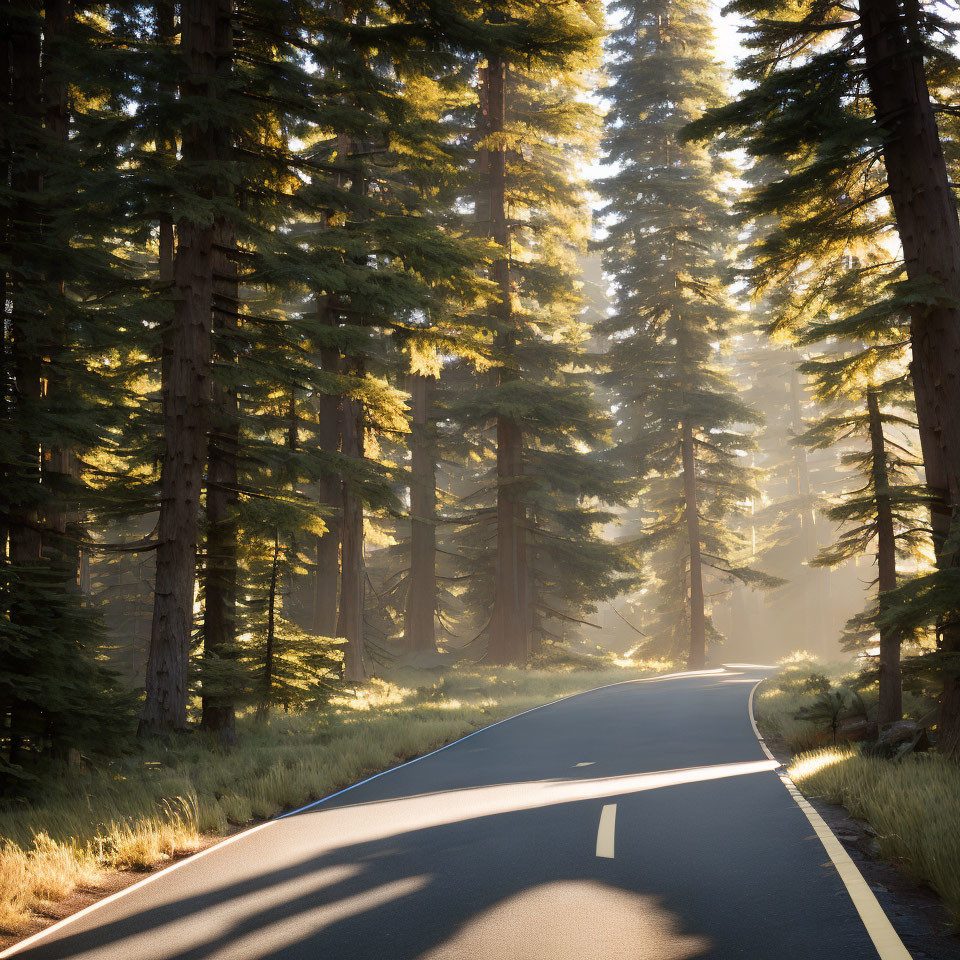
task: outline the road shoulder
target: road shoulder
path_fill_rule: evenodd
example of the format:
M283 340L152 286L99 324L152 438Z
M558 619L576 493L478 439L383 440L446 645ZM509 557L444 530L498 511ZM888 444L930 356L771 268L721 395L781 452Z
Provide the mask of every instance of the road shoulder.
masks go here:
M852 816L842 805L829 803L819 798L803 795L806 800L822 818L860 872L913 959L918 960L960 960L960 937L953 930L948 913L939 897L928 887L915 881L900 866L879 856L875 833L869 825ZM776 760L785 765L793 758L784 742L764 737L763 742Z

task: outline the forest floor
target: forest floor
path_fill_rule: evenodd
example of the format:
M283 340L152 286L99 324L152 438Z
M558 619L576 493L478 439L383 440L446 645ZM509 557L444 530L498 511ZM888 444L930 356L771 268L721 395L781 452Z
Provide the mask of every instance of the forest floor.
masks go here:
M131 883L136 877L199 850L222 837L318 799L352 783L440 747L485 726L550 701L604 685L662 673L673 665L662 660L621 667L608 660L596 668L557 666L542 669L455 667L442 672L406 670L388 679L376 679L332 699L325 710L292 715L276 712L267 723L257 722L252 714L238 718L238 746L226 751L215 740L196 732L163 744L153 744L108 763L88 763L86 770L59 774L41 785L37 800L0 807L0 947Z
M800 790L814 803L858 865L898 928L903 924L926 927L930 952L914 956L960 957L960 840L955 827L960 821L960 768L933 752L888 759L862 754L860 744L840 742L835 744L828 724L797 717L802 708L811 706L827 683L830 691L846 689L857 673L851 665L826 667L801 659L785 664L779 673L762 682L755 693L754 713L765 739ZM929 704L906 694L904 706L906 715L918 718L929 710ZM873 690L859 691L869 708Z

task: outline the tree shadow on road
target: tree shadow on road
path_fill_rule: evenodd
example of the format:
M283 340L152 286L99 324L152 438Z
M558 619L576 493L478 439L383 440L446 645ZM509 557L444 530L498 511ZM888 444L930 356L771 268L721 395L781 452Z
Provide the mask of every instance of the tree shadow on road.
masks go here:
M183 872L203 866L205 878L216 877L215 854L175 871L144 889L159 903L135 910L135 893L125 904L126 915L91 928L39 943L21 956L35 960L65 960L83 955L110 960L267 960L607 960L713 960L737 956L765 958L776 930L809 927L809 910L825 913L817 899L825 894L835 915L837 890L796 890L774 850L763 860L739 858L768 802L765 789L737 790L738 782L763 780L782 793L778 779L768 775L681 782L674 786L478 815L457 796L462 818L439 815L422 829L402 830L408 818L385 816L388 826L360 842L347 842L280 869L259 871L245 858L249 876L194 895L179 895L178 887L197 884ZM828 916L810 951L795 956L867 958L853 925ZM362 834L372 820L383 821L387 801L306 812L290 821L300 832L327 831L331 813L357 821ZM606 800L619 804L615 859L595 856L599 812ZM269 856L270 831L260 831L260 854ZM440 808L439 795L407 799ZM566 781L580 789L583 779Z

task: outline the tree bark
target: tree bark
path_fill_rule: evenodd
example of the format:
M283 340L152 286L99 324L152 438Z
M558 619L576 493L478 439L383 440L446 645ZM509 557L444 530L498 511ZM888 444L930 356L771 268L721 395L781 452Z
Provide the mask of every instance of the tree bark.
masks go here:
M173 219L169 212L162 211L159 218L158 229L158 279L161 287L165 290L173 283L174 249L175 240ZM156 0L157 37L161 44L166 45L171 44L176 34L175 13L175 0ZM166 157L174 158L176 150L175 136L168 129L159 129L157 133L157 152ZM174 99L176 91L176 83L168 79L162 79L158 85L158 98L164 108ZM166 323L165 330L168 335L170 324Z
M939 302L919 304L910 314L916 406L927 473L948 492L952 521L955 526L960 498L960 372L960 308L954 305L960 301L960 225L927 84L920 32L920 10L915 0L860 0L860 21L869 91L882 137L883 157L908 280L938 286L944 295ZM938 747L946 754L960 759L960 672L952 665L944 667ZM954 612L941 627L941 653L960 659L960 614ZM956 551L941 552L937 561L941 567L957 566Z
M162 371L167 377L161 388L163 410L164 452L161 474L161 500L157 531L156 586L146 681L146 700L140 726L140 735L157 735L185 727L189 652L192 628L200 498L207 444L207 405L210 399L211 338L216 225L184 215L177 224L177 246L174 263L175 308ZM181 51L185 68L181 89L184 99L208 100L213 110L220 97L219 81L229 71L232 58L232 5L230 0L183 0L181 7ZM222 136L203 118L190 121L182 132L181 158L186 171L215 170L222 161ZM197 194L212 198L221 187L215 174L205 172L197 178Z
M275 638L276 606L278 591L280 551L280 536L278 528L275 534L275 538L268 595L267 618L264 663L260 701L257 710L257 720L268 720L273 701L273 688L275 668Z
M884 435L877 391L870 387L867 393L872 469L872 480L875 493L877 514L878 610L882 614L885 608L885 594L897 587L896 559L896 546L892 507L889 494L889 484ZM900 637L897 630L881 624L880 633L878 722L881 726L902 719L902 690L900 656Z
M363 501L360 490L349 478L342 478L341 490L340 596L336 635L345 639L344 654L344 678L355 683L367 678L367 670L364 655L364 620L365 576L363 514ZM345 395L342 399L341 452L344 457L360 462L365 458L364 413L362 401ZM362 170L349 171L350 193L359 198L366 196L369 184ZM357 381L365 377L365 362L362 354L343 361L345 368L350 369ZM362 146L340 132L338 136L338 152L351 155L360 152ZM363 324L362 307L352 293L353 323ZM357 266L368 266L368 256L362 254L354 259ZM365 22L365 14L360 14L359 21Z
M526 555L526 509L523 500L523 437L520 423L516 418L500 413L496 425L497 459L497 552L493 605L485 663L524 663L529 656ZM507 219L506 194L506 149L503 145L484 150L488 187L489 233L503 252L493 263L493 277L498 289L496 346L509 359L515 342L510 263L510 230ZM491 59L483 75L481 104L485 114L484 135L488 137L502 135L505 125L507 64L501 59ZM497 372L502 386L516 375L505 365Z
M341 590L336 635L345 639L344 654L344 678L354 682L363 681L367 676L363 652L364 602L363 503L359 493L348 480L343 481L342 492ZM360 461L364 455L362 404L354 398L344 397L343 404L342 451L343 455Z
M690 643L687 662L688 669L693 670L703 669L706 661L706 643L705 610L697 494L695 447L692 426L685 418L682 424L681 445L685 520L688 540L690 593Z
M204 573L204 657L212 663L235 661L237 657L236 610L238 571L238 482L239 404L236 388L230 381L237 360L236 333L239 322L239 288L235 239L227 226L222 226L215 256L214 337L215 361L219 373L212 382L211 427L208 439L206 499L207 534ZM221 676L213 681L210 689L205 681L203 693L201 727L217 734L227 746L236 741L234 692L230 687L233 678Z
M319 636L334 636L336 628L338 605L340 542L340 532L341 522L339 516L330 515L325 519L327 530L324 536L317 538L315 546L315 559L316 569L313 594L312 629L313 633ZM330 504L332 510L339 512L341 504L333 500L333 493L324 496L320 502Z
M929 422L918 418L926 486L930 497L930 513L932 538L939 566L948 567L957 561L946 554L946 546L951 532L952 514L947 475L939 444L930 427ZM960 677L948 671L942 673L942 685L938 726L938 750L949 756L960 757ZM956 614L942 619L937 625L938 651L950 655L960 655L960 623ZM927 369L918 365L915 360L911 366L916 395L931 393L931 385L919 382L929 375Z
M542 614L539 599L541 583L537 576L541 570L541 553L535 537L531 537L531 541L527 544L526 559L526 579L525 598L527 610L528 652L531 657L542 653L546 631L544 624L545 618ZM535 509L529 513L529 529L535 532L538 528L538 516ZM566 639L566 632L562 630L562 637Z
M7 269L0 269L0 304L4 305L4 316L0 323L0 420L6 429L10 428L11 402L8 386L10 374L8 331L6 319L6 309L9 287ZM11 106L11 44L3 41L0 45L0 102ZM2 153L0 157L0 178L5 184L10 180L12 159L12 144L0 138ZM11 227L6 206L0 212L0 249L9 249ZM0 564L6 558L8 527L6 510L0 513ZM0 35L12 38L13 28L8 7L0 7ZM9 490L9 464L0 457L0 489ZM0 723L4 712L0 704Z
M8 158L10 186L16 198L8 221L6 243L10 264L5 292L13 308L7 320L4 299L4 333L9 349L6 359L12 384L6 429L11 436L11 449L4 473L7 527L7 558L11 567L27 570L40 566L42 546L39 508L42 501L41 474L41 450L33 431L42 401L42 351L40 341L44 318L29 308L30 249L38 249L42 241L38 211L41 186L37 150L15 152ZM17 9L7 7L9 37L3 40L8 57L9 109L17 130L35 135L39 145L42 122L40 4L35 0ZM0 729L6 720L7 761L12 765L20 764L31 709L14 691L2 708ZM12 577L7 582L9 620L14 628L29 634L36 631L35 611L9 588L17 583Z
M804 604L809 616L807 627L816 639L812 647L828 655L835 646L829 646L830 628L827 617L828 606L824 586L825 577L829 575L825 570L808 565L819 551L814 511L812 504L812 490L806 448L795 443L793 456L796 469L797 493L800 503L798 512L801 531L801 546L804 566L801 577ZM791 428L794 436L799 436L804 430L801 401L802 389L799 372L791 363L790 409L791 413Z
M75 494L79 481L79 461L75 450L69 445L49 443L42 452L41 483L48 491L42 519L43 552L55 565L66 590L78 591L80 576L80 508ZM69 130L68 86L62 76L56 76L63 71L61 48L67 37L72 12L70 0L44 0L42 100L44 108L44 131L51 144L51 151L59 156L68 149ZM43 404L49 408L58 406L57 396L71 389L58 369L68 350L68 330L65 318L54 315L47 318L42 354L49 369L44 371L42 382ZM65 293L65 280L62 270L53 265L47 281L62 299ZM40 189L62 189L62 185L42 183ZM53 198L53 204L65 203L65 197Z
M317 501L328 509L324 519L328 531L316 540L315 547L316 568L311 606L311 628L315 635L333 637L336 631L338 590L340 576L339 569L340 537L342 500L340 476L331 472L321 478L316 485ZM340 451L340 415L341 397L335 394L319 394L313 399L317 418L316 441L321 451L333 455ZM335 376L339 371L340 359L339 350L324 343L319 350L321 368L324 373ZM317 306L320 322L332 328L337 324L336 312L330 307L330 297L318 297Z
M436 632L435 625L437 605L436 548L436 455L431 414L432 378L411 374L409 381L412 404L410 509L411 525L411 563L407 588L404 630L406 648L412 651L436 651Z
M38 158L34 155L11 156L10 185L18 199L11 217L9 241L11 264L8 292L13 307L9 322L9 361L14 387L11 410L18 449L11 470L8 511L9 529L8 554L11 564L30 567L39 563L42 546L39 511L42 494L40 482L40 447L29 426L39 415L42 399L42 352L39 338L43 319L28 312L26 291L29 250L41 243L38 207L41 188ZM11 17L9 44L10 84L10 111L21 129L39 134L42 121L40 3L33 0L15 17Z
M519 425L510 417L502 416L497 419L497 556L494 603L490 629L490 640L484 662L496 664L525 662L528 654L527 620L526 547L525 510L520 495L518 479L522 471L522 439Z

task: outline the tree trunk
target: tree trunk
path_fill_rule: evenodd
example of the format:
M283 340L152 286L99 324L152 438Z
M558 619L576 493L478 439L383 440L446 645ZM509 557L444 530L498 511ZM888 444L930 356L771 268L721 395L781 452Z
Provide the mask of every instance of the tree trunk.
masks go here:
M541 570L540 563L542 557L535 538L531 538L527 551L525 599L527 611L528 651L531 657L542 653L546 629L544 625L545 618L542 614L539 604L539 589L541 584L538 576ZM529 525L532 532L538 529L538 516L535 509L529 513ZM561 631L565 640L566 635L565 631Z
M960 378L960 308L951 304L960 303L960 226L926 79L920 29L920 12L916 0L906 0L902 8L896 0L860 0L860 18L870 95L883 137L883 157L908 279L916 283L934 283L942 289L942 301L916 306L910 315L916 404L925 461L938 461L933 467L948 493L954 525L960 500ZM960 679L957 668L951 666L943 670L939 747L944 753L960 759ZM941 631L941 652L955 657L960 654L960 625L954 625L960 614L953 613ZM957 565L956 550L947 555L942 552L937 560L943 568Z
M876 500L877 516L878 608L881 615L885 609L885 594L897 587L895 534L892 507L889 494L889 484L883 428L878 397L874 388L867 391L872 467L872 478ZM880 626L880 636L878 724L883 725L902 719L902 689L900 659L900 639L898 631L888 626Z
M342 506L341 589L336 635L345 639L344 656L344 678L357 683L367 677L363 651L364 602L363 503L359 493L347 479L342 485ZM354 398L344 397L343 404L342 452L344 456L359 460L363 458L364 452L362 413L362 404Z
M174 227L171 215L165 210L159 217L158 232L158 277L161 287L165 290L173 283L174 247ZM163 46L171 44L176 35L175 12L175 0L156 0L157 38ZM174 135L167 129L159 129L157 135L157 152L171 158L175 157L176 144ZM158 97L162 107L166 107L174 99L176 91L176 83L168 79L162 79L158 85ZM169 334L169 322L165 326L165 332Z
M41 243L38 209L41 186L36 153L8 156L10 185L16 196L7 226L6 249L11 260L5 293L13 308L7 319L4 299L4 335L8 337L7 371L12 383L6 430L10 436L10 449L3 476L7 524L7 558L12 568L35 568L40 565L42 545L39 508L43 492L40 482L41 450L32 430L42 401L42 351L39 339L43 328L42 317L29 308L28 280L31 270L29 250ZM42 121L40 5L36 0L17 9L7 6L9 37L3 40L9 68L9 110L18 128L38 133ZM21 761L29 710L13 690L0 715L0 730L8 744L6 760L16 767ZM29 600L23 602L6 575L7 607L11 627L28 635L36 630L35 613Z
M883 156L907 273L911 281L934 281L948 298L960 299L960 226L925 77L923 57L918 38L917 11L909 1L904 12L896 0L861 0L861 18L870 94L883 135ZM918 417L931 425L931 434L940 447L952 502L956 504L960 487L960 420L955 414L960 402L960 311L950 304L919 305L912 315L911 332L915 366L924 368L925 375L916 381Z
M29 426L38 418L42 399L42 351L39 339L43 327L42 318L28 310L29 297L23 289L30 271L28 250L41 242L38 214L39 195L42 188L36 156L14 156L10 158L10 186L19 198L10 219L10 248L11 266L8 293L13 308L9 320L9 361L14 387L11 408L16 447L8 486L9 560L15 566L37 566L41 555L42 542L39 518L39 505L42 499L40 480L40 448ZM28 130L38 128L42 122L40 4L35 0L22 8L19 16L11 17L11 34L9 38L10 90L10 111L17 124Z
M497 557L494 602L490 631L490 641L484 661L495 664L524 662L528 656L527 617L526 550L525 509L520 496L518 478L522 471L522 440L519 425L511 418L503 416L497 419Z
M258 720L268 720L273 700L275 642L276 606L278 592L280 549L280 536L278 528L275 534L275 539L271 570L271 576L268 594L266 640L261 695L256 714Z
M920 420L919 431L924 462L925 481L930 498L930 511L932 538L939 566L946 567L957 561L946 554L951 525L952 516L946 469L944 465L940 447L927 421ZM942 688L940 698L940 715L938 723L938 750L953 757L960 757L960 677L945 670L942 674ZM938 652L950 655L960 655L960 621L956 614L938 622ZM931 393L931 385L919 382L928 375L926 368L919 366L914 359L911 368L916 395Z
M340 595L336 635L345 639L344 654L344 679L359 683L368 676L364 655L364 621L365 577L363 511L363 501L360 488L345 477L341 483L341 568ZM365 457L364 414L362 400L346 396L342 398L341 452L344 457L360 462ZM350 181L350 193L359 199L366 196L369 184L361 169L344 174ZM363 149L363 145L352 140L343 133L338 133L338 150L352 156ZM365 359L360 355L344 361L344 365L359 381L365 377ZM351 294L352 322L358 326L363 324L362 306L355 294ZM365 253L353 258L357 266L368 266L368 258ZM364 13L357 19L363 24L367 18ZM365 213L357 213L360 218L366 219Z
M317 502L326 508L325 523L328 531L315 541L316 566L311 615L311 629L318 636L334 636L336 631L339 572L339 562L342 497L340 476L328 471L316 484ZM316 395L314 399L317 420L316 441L321 451L332 456L341 449L341 396L325 393ZM321 368L324 373L334 377L340 370L340 350L329 344L321 344L319 352ZM317 300L318 322L333 329L337 327L337 317L329 296L319 296Z
M9 350L10 346L6 315L7 298L12 289L9 282L10 276L5 268L0 270L0 304L3 304L3 318L0 322L0 421L9 432L11 425L12 399L9 388L11 371ZM0 102L7 104L13 109L11 84L12 76L12 51L10 42L0 43ZM3 139L0 160L0 177L3 183L8 183L12 174L13 157L12 144ZM0 211L0 242L3 250L10 250L11 226L8 209L5 205ZM14 39L9 4L0 8L0 35ZM0 513L0 564L6 558L8 525L6 512ZM10 463L0 457L0 489L10 490ZM3 721L4 709L0 703L0 725Z
M48 490L43 519L43 552L54 562L65 589L78 592L80 576L80 511L76 496L80 470L76 452L72 447L50 442L42 452L42 485ZM65 42L72 14L69 0L44 0L43 52L44 74L42 85L42 95L44 106L44 130L55 152L63 152L68 148L69 134L68 87L64 79L57 76L61 45ZM70 389L56 366L66 358L68 332L65 318L48 317L42 353L52 368L44 373L42 389L45 407L57 408L57 396ZM48 284L55 285L59 296L64 297L65 281L62 271L54 267L54 274L47 277ZM55 205L64 201L61 196L52 199Z
M412 402L410 507L411 525L411 563L406 596L404 631L406 649L436 651L436 635L435 624L437 604L436 547L436 457L431 410L432 378L412 374L409 379Z
M215 258L214 339L215 359L220 375L213 378L206 489L206 514L207 528L204 593L204 657L213 663L237 661L236 611L238 569L238 479L239 403L235 386L230 382L237 360L236 331L239 324L239 288L234 236L225 227L221 232ZM236 729L233 678L222 674L214 678L210 689L204 683L201 727L217 734L226 745L236 741Z
M300 484L296 465L293 457L300 448L300 410L298 400L298 386L292 382L288 387L286 422L286 446L291 455L290 466L277 476L283 485L289 484L291 495L298 498L305 493ZM288 572L288 581L286 589L281 596L281 609L283 618L304 628L308 614L306 599L307 592L311 586L310 578L300 576L297 571L299 564L295 562L293 566ZM295 527L290 533L288 546L289 556L297 559L302 554Z
M812 491L806 448L795 443L793 456L795 463L801 537L802 561L804 565L800 575L804 605L809 617L806 627L815 638L812 648L827 655L835 649L835 644L830 644L831 629L827 615L828 608L825 586L825 578L829 574L821 568L810 566L810 561L817 555L819 548L812 498ZM795 437L804 431L801 402L803 390L799 373L795 365L791 364L790 406L791 416L791 429Z
M315 560L316 566L312 604L312 632L319 636L333 637L336 631L339 578L340 537L341 521L339 515L342 505L341 499L332 489L335 484L339 488L339 481L334 478L321 481L319 502L329 505L331 511L325 519L327 530L323 536L316 539L315 548Z
M192 628L200 499L207 444L206 406L210 399L211 336L216 225L184 216L177 224L177 246L174 264L175 308L162 371L167 377L161 388L163 411L164 449L161 477L161 500L157 531L156 586L146 681L146 700L140 726L141 735L156 735L185 727L188 663ZM181 49L187 68L180 87L184 100L207 101L215 113L220 94L218 81L229 71L232 58L232 5L230 0L183 0L181 7ZM205 170L197 179L197 193L210 198L223 187L213 172L222 161L222 137L205 116L187 123L182 133L182 163L188 171Z
M706 661L706 636L704 595L697 494L695 449L692 427L686 418L682 425L681 445L685 518L688 538L690 593L690 644L687 665L689 670L703 669Z
M529 655L526 571L526 515L521 478L523 471L523 438L520 423L513 417L500 413L496 426L497 458L497 554L493 606L485 663L523 663ZM498 349L509 357L515 343L510 264L510 230L507 219L506 196L506 147L484 150L488 187L489 233L503 252L493 263L493 278L497 284L499 301L496 320ZM483 75L481 102L485 117L484 136L503 133L505 125L506 86L507 65L500 59L491 59ZM507 382L516 375L505 366L498 371L500 385Z
M7 269L0 269L0 304L4 304L3 317L0 321L0 418L5 430L10 430L11 400L8 387L10 374L6 312L9 287ZM0 103L11 105L11 51L9 42L2 42L0 46ZM0 181L7 184L11 175L12 154L11 145L4 141L0 158ZM3 249L9 249L10 227L7 208L3 207L0 211L0 244ZM0 565L6 557L8 527L6 510L0 513ZM0 7L0 35L11 37L13 30L8 7ZM9 464L0 457L0 489L9 490ZM3 705L0 703L0 725L4 714Z
M312 632L319 636L334 636L336 628L339 579L340 533L340 517L331 515L326 518L327 532L316 540L315 549L316 570L312 603ZM323 499L322 503L330 503L332 509L339 511L341 504Z

